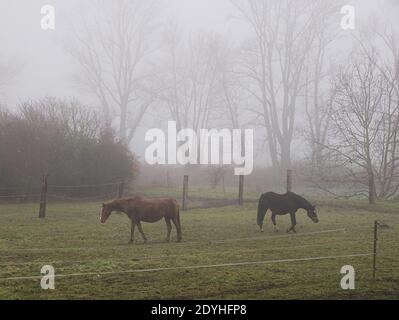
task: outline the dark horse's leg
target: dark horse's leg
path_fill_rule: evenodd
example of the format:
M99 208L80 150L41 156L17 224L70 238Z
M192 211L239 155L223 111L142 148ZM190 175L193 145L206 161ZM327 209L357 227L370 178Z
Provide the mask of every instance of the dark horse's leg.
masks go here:
M173 224L175 225L177 233L177 241L180 242L181 242L182 238L181 227L180 223L180 219L178 217L174 217L173 219L172 217Z
M276 213L275 215L272 211L272 214L271 219L274 226L275 233L276 232L278 232L279 231L276 225Z
M165 217L165 221L167 226L167 233L166 242L170 242L170 236L172 228L171 222L170 219Z
M135 227L135 223L132 218L131 223L131 235L129 243L133 243L134 241L134 235Z
M139 230L139 231L141 234L143 238L144 242L147 242L147 239L143 231L141 224L141 222L137 222L137 226Z
M295 227L297 223L296 222L296 218L295 211L294 213L290 213L292 226L287 230L287 233L290 233L288 232L293 231L295 234L296 232Z
M265 216L268 210L268 207L266 203L265 196L266 195L262 195L259 200L257 212L257 223L260 228L261 232L264 232L263 228L263 224Z

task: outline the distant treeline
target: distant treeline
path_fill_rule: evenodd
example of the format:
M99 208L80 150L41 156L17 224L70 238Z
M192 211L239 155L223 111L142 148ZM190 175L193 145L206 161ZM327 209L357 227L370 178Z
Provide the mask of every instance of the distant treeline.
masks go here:
M53 185L93 185L134 178L137 170L137 163L134 156L123 143L119 142L111 129L103 125L102 117L95 111L83 106L76 100L66 101L53 98L47 98L37 101L31 101L20 104L17 110L13 112L0 110L0 189L17 190L22 186L40 186L41 177L45 174L49 175L49 182Z

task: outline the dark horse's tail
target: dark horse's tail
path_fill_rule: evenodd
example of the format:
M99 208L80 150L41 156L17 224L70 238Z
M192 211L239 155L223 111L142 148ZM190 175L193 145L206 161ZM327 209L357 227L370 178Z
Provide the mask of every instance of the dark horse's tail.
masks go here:
M258 226L262 229L263 227L263 223L265 215L268 208L266 202L266 194L262 194L259 200L258 206L257 217L257 222Z

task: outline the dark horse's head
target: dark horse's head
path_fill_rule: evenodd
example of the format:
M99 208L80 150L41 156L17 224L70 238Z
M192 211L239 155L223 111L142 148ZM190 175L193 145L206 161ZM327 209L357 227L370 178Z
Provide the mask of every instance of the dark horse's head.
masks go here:
M312 205L307 209L307 214L308 216L314 223L318 223L319 221L317 214L316 208L317 207Z
M105 223L111 214L114 209L113 208L111 204L111 203L106 204L105 202L102 206L102 210L101 212L100 219L101 223Z

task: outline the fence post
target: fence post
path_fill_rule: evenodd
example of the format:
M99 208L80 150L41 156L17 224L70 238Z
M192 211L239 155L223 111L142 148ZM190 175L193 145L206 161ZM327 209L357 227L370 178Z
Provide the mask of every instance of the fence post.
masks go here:
M184 175L183 188L183 193L182 206L182 210L185 211L187 210L187 204L188 186L188 180L189 176L188 175Z
M119 184L118 187L118 197L119 199L123 197L124 194L125 182L123 179Z
M48 186L47 181L48 175L43 175L42 181L41 192L40 205L39 214L39 218L45 218L46 213L47 199L47 192Z
M239 186L238 203L241 207L242 206L244 201L243 199L244 189L244 177L245 176L241 175L239 177Z
M378 228L379 224L377 220L374 223L374 240L373 257L373 281L377 280L376 279L376 271L377 255L377 251L378 233Z
M287 170L287 192L291 192L292 190L292 170L288 169L290 170Z

